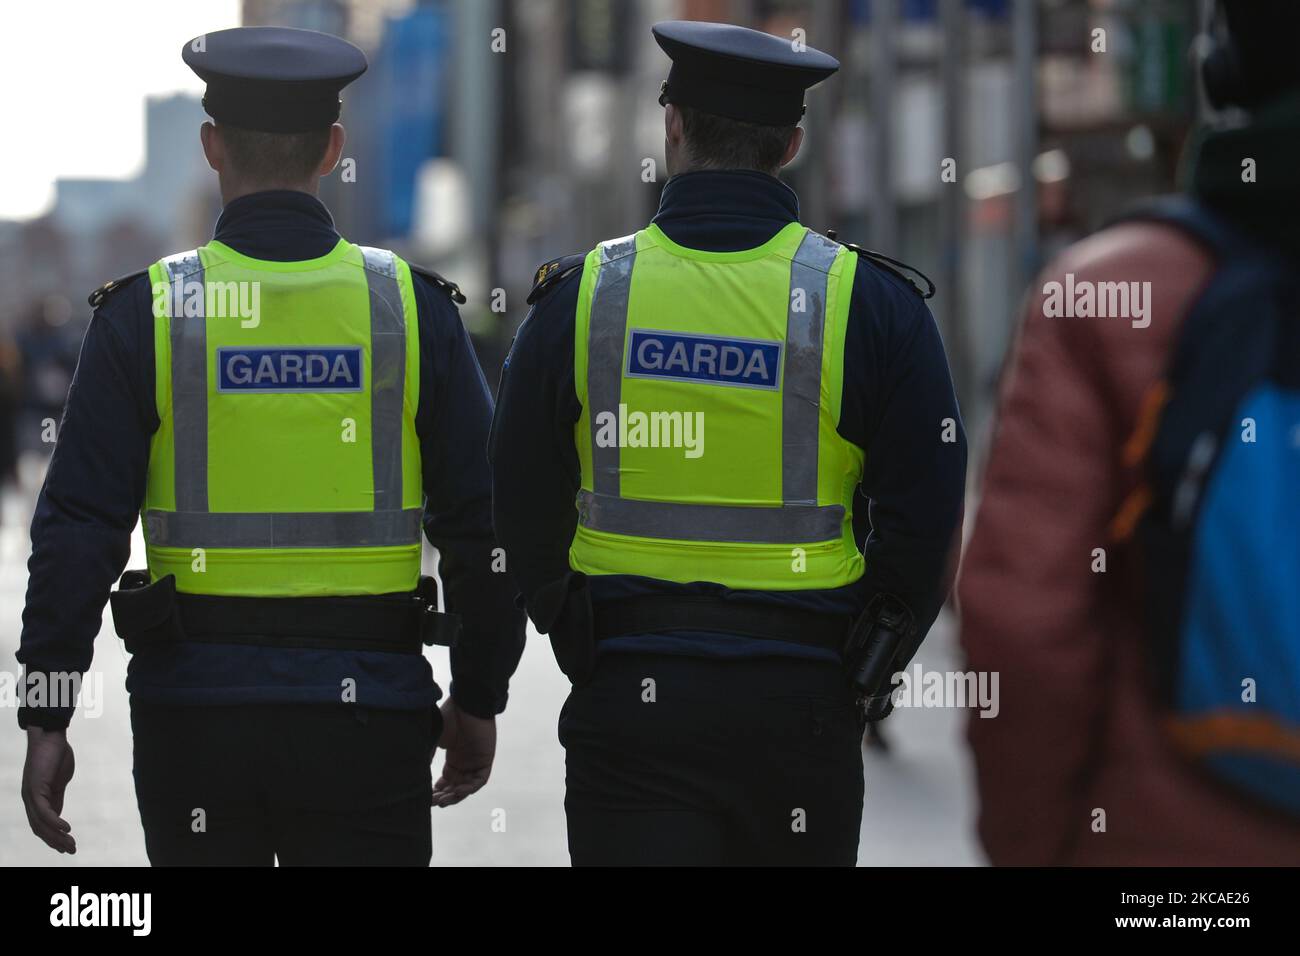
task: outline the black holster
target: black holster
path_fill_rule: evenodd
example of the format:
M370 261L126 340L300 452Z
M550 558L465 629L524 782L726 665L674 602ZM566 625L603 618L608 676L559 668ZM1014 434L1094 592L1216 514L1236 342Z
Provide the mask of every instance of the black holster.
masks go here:
M118 588L110 593L109 600L115 630L124 641L127 651L133 654L145 647L183 641L185 634L178 606L174 575L167 575L151 585L148 571L133 570L123 573Z
M895 670L907 661L900 656L916 632L915 618L905 603L892 595L877 594L855 623L849 634L844 651L844 659L847 675L858 697L859 704L869 722L882 719L891 712Z

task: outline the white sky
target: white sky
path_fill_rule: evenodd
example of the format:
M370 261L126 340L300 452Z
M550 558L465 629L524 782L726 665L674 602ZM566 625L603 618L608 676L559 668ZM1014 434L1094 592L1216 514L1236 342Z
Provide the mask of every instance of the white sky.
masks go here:
M145 97L179 91L202 93L202 83L180 60L182 44L197 35L239 25L239 0L25 0L4 5L0 44L0 219L28 218L46 211L53 199L53 181L58 176L125 178L134 174L143 163Z

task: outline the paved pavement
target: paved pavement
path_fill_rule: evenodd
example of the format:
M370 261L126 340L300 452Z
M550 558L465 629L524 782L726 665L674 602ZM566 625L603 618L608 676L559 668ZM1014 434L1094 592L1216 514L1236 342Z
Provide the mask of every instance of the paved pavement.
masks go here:
M456 807L433 811L435 865L567 865L563 808L563 754L556 737L556 720L568 686L552 660L546 640L530 630L529 643L512 688L511 707L499 721L499 751L492 779L483 791ZM0 865L147 865L131 780L131 741L124 684L127 656L109 624L99 636L89 681L103 681L99 717L78 713L68 732L77 760L65 810L80 846L76 857L59 856L45 847L29 832L19 797L24 741L12 713L0 714ZM885 724L893 749L886 757L868 751L866 762L866 801L859 858L861 865L976 864L983 861L972 832L974 811L969 758L962 739L965 711L950 709L909 709L896 712ZM8 494L0 507L0 671L14 676L25 582L30 495ZM927 642L920 659L927 670L956 667L951 624L945 616ZM446 687L448 670L445 650L433 655L437 678ZM142 542L137 531L131 566L143 566Z

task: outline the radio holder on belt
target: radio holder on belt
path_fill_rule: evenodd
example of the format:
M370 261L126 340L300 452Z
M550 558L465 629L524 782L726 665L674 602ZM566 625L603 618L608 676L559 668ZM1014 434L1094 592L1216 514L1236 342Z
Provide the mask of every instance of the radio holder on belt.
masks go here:
M852 684L858 696L858 703L868 721L882 719L891 711L890 699L893 689L893 676L899 651L916 633L915 617L905 603L890 594L877 594L854 624L844 650L844 661Z

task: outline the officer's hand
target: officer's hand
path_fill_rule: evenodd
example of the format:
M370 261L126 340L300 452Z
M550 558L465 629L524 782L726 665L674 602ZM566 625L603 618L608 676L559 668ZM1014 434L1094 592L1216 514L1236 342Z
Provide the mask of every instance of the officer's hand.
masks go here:
M450 698L441 708L443 728L439 746L446 749L446 757L441 775L434 784L432 800L434 806L443 807L454 805L483 787L490 775L496 747L496 732L495 719L482 719L463 712Z
M27 750L22 781L22 797L30 827L36 835L52 848L62 853L76 853L76 846L70 826L60 815L63 809L65 790L73 775L75 766L74 755L63 730L46 730L30 726L27 730Z

